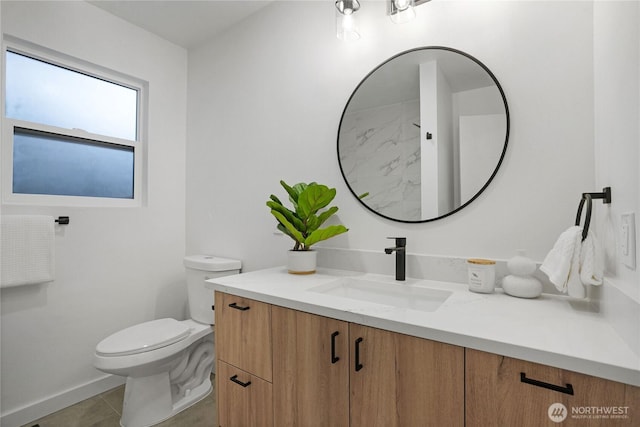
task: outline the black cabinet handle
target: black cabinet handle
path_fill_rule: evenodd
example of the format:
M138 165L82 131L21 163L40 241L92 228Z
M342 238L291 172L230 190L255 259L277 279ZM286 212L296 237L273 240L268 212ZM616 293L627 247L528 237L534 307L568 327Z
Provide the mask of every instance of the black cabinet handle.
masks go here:
M560 386L525 377L527 373L521 372L520 377L521 382L548 389L570 395L574 395L574 392L572 384L567 383L565 387Z
M244 307L236 305L238 304L234 302L234 303L229 304L229 307L242 311L245 311L250 309L250 307L248 306L244 306Z
M340 360L340 359L336 354L336 338L339 334L339 331L336 331L331 334L331 363L334 364Z
M230 380L235 383L243 387L246 387L250 385L251 383L251 381L249 381L245 383L237 379L238 375L233 375L235 376L230 377Z
M360 362L360 343L364 340L362 339L364 338L360 337L359 338L355 340L355 370L356 372L362 369L364 367L363 366Z

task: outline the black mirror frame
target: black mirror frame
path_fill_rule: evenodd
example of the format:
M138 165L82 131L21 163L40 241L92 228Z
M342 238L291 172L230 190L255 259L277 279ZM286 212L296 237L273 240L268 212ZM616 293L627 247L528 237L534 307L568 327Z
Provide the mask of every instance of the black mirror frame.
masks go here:
M389 58L377 66L364 77L356 87L347 101L342 113L338 129L337 138L337 155L340 171L345 182L350 191L357 200L367 209L377 215L392 221L404 223L425 223L445 218L458 212L467 206L475 200L482 194L492 181L497 173L504 159L509 141L510 131L510 115L506 97L502 87L495 76L484 64L474 57L460 50L448 47L440 46L425 46L406 50L395 55ZM503 101L505 110L506 126L505 142L498 163L487 181L474 196L458 207L443 215L437 217L421 220L404 220L390 217L380 213L368 206L356 193L351 187L345 175L340 158L340 132L345 115L350 102L360 87L370 76L387 63L403 55L413 52L428 49L449 51L466 57L480 66L491 78L499 91Z

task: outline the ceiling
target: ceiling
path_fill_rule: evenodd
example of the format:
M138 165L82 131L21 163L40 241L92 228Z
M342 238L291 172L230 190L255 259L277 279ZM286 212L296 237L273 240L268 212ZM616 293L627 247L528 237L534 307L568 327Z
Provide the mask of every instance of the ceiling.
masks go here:
M89 0L88 2L139 27L156 34L163 38L188 49L212 38L271 3L272 0L156 0Z

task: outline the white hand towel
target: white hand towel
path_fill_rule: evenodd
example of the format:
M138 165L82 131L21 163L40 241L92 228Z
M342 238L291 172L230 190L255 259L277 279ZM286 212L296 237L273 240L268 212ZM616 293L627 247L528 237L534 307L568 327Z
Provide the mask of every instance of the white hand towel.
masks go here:
M47 282L54 280L54 218L50 216L30 215L2 215L1 220L1 270L0 287L9 287Z
M582 228L580 228L574 247L574 251L572 257L571 266L567 280L566 293L572 297L581 299L586 297L586 290L580 278L582 245Z
M601 285L603 280L604 270L604 261L601 249L595 234L591 231L589 231L587 237L582 243L580 258L580 279L583 285Z
M576 276L578 276L578 266L573 264L579 263L579 251L582 228L578 226L572 226L561 234L552 249L547 255L540 268L540 270L546 274L559 292L566 293L568 289L568 284L571 272L574 271Z

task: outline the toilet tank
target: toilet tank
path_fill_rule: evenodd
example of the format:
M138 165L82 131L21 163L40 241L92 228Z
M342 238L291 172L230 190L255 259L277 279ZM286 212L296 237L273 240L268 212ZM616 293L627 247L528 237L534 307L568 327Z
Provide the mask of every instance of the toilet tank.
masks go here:
M238 274L241 268L241 262L237 260L207 255L192 255L184 257L184 263L186 270L186 275L190 316L194 320L200 323L214 325L214 313L213 309L214 301L214 291L205 286L205 280L229 275Z

